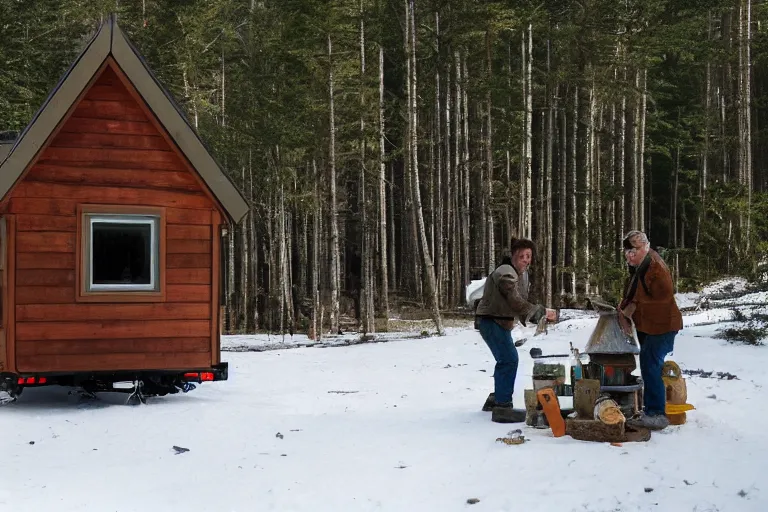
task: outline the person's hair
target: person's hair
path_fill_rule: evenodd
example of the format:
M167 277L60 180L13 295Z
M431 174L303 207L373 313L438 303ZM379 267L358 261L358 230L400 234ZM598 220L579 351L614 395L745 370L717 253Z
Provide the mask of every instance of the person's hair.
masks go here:
M622 243L624 250L633 249L632 241L638 241L644 245L650 245L647 235L643 232L638 230L632 230L627 233L624 238Z
M529 239L512 237L510 243L510 256L513 257L516 252L520 250L529 249L532 251L532 256L536 255L535 254L535 246L534 242Z

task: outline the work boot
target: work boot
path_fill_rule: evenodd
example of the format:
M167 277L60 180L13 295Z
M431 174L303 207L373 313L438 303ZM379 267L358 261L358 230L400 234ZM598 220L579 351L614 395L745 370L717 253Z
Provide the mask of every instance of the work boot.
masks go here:
M492 411L495 405L495 395L492 391L488 396L482 408L483 413L484 412L488 412Z
M665 414L649 415L643 412L641 412L627 420L626 424L631 427L638 427L650 430L662 430L669 425L669 421Z
M526 417L526 410L515 410L511 401L505 404L495 404L492 410L492 421L499 423L513 423L524 422Z

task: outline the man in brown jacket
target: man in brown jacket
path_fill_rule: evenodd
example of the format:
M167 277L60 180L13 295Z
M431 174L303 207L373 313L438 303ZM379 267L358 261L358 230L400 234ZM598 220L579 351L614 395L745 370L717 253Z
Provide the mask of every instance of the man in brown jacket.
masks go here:
M673 350L675 336L683 327L682 316L674 298L674 289L671 274L667 266L659 254L651 249L647 236L641 231L632 231L624 238L623 246L626 259L629 265L630 275L625 287L624 297L618 309L627 318L633 320L641 347L640 360L641 373L644 384L644 400L645 412L630 422L650 429L664 429L669 423L665 415L666 393L662 377L662 368L665 356Z
M515 321L538 323L540 319L546 316L549 321L555 321L556 311L528 302L528 268L533 256L534 243L530 240L513 238L510 245L510 258L505 258L502 262L486 279L482 296L476 310L478 329L493 355L496 362L494 373L494 392L487 400L483 410L492 410L492 421L502 423L520 422L525 420L525 410L516 411L513 409L512 398L518 365L518 355L512 339L511 332Z

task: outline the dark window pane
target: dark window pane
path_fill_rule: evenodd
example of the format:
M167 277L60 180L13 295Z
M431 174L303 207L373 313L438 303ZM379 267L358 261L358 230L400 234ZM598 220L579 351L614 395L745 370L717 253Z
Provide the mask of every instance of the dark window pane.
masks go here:
M151 284L151 224L131 224L96 221L92 223L93 231L91 243L93 267L92 284Z

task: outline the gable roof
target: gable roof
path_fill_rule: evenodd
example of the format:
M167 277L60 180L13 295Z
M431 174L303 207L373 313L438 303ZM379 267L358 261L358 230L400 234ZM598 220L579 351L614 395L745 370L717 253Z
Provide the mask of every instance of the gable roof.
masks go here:
M181 152L197 172L233 222L238 223L248 211L247 203L239 191L211 155L170 94L157 79L115 21L114 16L110 17L101 24L95 35L64 75L27 126L7 152L0 146L0 197L4 198L45 145L107 58L111 56L131 83Z

